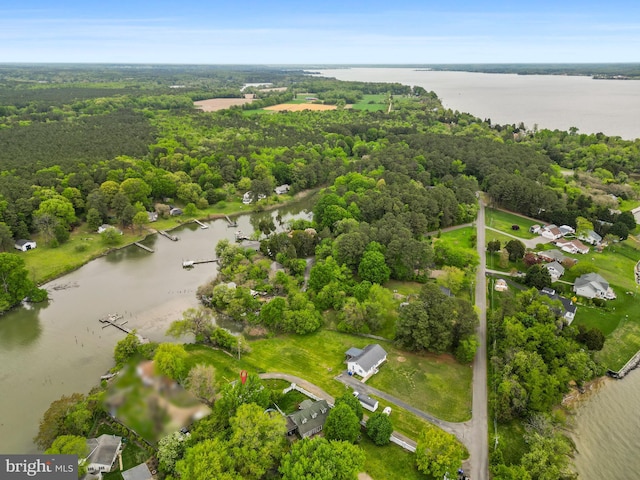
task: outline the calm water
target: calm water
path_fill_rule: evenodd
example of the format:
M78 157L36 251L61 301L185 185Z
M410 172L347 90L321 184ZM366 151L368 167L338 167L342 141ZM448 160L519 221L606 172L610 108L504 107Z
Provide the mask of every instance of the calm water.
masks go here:
M405 68L354 68L344 69L321 70L322 75L344 80L380 82L398 82L404 84L421 86L436 93L445 107L472 114L482 119L490 118L493 123L511 124L523 122L527 128L533 128L536 123L541 128L568 130L574 125L583 133L603 133L628 139L640 138L640 81L604 80L594 80L589 77L537 75L493 74L455 72L417 71Z
M530 129L536 122L540 128L564 129L575 126L585 133L601 132L629 139L640 138L640 81L594 80L584 77L502 75L461 72L420 72L402 68L384 69L359 68L321 71L324 75L346 80L392 82L421 86L436 93L445 106L499 123L518 123L522 120ZM636 450L640 433L640 415L636 412L640 401L640 370L636 370L620 381L606 380L598 392L582 403L576 410L574 438L578 452L575 458L576 469L583 480L624 480L640 478L640 458Z
M156 235L143 242L155 250L152 255L134 246L123 249L91 262L80 269L46 285L51 294L49 304L16 309L0 317L0 453L31 453L37 450L32 443L40 418L51 402L64 394L88 391L100 382L99 377L113 366L112 354L116 343L125 335L113 327L103 328L98 319L110 313L122 313L129 326L152 340L163 340L166 329L173 320L181 318L183 310L197 305L195 294L197 287L215 277L217 271L214 263L199 265L188 271L181 267L183 260L214 259L216 242L225 238L232 240L236 228L228 228L225 221L217 220L209 223L210 229L203 230L192 223L173 232L181 238L177 243ZM304 209L310 204L306 201L271 213L274 218L280 216L282 222L299 216L311 217ZM248 234L252 232L251 214L238 217L239 229ZM54 286L65 286L65 289L54 290Z

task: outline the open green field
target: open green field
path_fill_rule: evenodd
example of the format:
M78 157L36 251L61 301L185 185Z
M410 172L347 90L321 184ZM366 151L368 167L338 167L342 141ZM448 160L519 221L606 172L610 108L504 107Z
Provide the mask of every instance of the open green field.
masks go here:
M539 236L528 231L530 227L535 224L540 224L543 222L537 222L506 212L490 208L485 208L486 224L487 226L518 237L526 239L531 239ZM512 230L512 225L516 225L520 226L520 230Z
M214 364L218 370L219 382L228 382L236 379L242 369L252 372L281 372L299 376L317 385L335 397L343 394L346 388L333 378L345 369L344 359L346 350L353 346L361 348L370 343L370 339L324 330L305 336L282 336L252 341L250 345L252 351L238 360L222 352L192 344L186 347L190 354L189 367L198 363ZM372 386L380 388L410 403L419 402L418 408L424 408L430 413L444 420L453 421L469 418L469 408L471 400L471 369L452 360L448 357L420 356L398 350L385 342L384 347L388 354L388 362L380 367L380 373L368 380ZM425 369L427 376L412 370ZM396 374L404 376L395 379Z
M387 98L387 94L365 94L363 98L356 103L352 105L352 109L356 110L377 111L385 111L389 108L386 102Z
M458 247L463 248L471 252L476 252L475 241L476 229L473 227L465 227L461 228L455 229L446 232L442 232L439 236L439 239L445 240Z
M376 445L363 433L359 446L364 450L366 457L364 471L376 480L395 480L399 479L408 480L423 480L430 478L418 471L415 462L415 455L394 444L390 444L381 447Z

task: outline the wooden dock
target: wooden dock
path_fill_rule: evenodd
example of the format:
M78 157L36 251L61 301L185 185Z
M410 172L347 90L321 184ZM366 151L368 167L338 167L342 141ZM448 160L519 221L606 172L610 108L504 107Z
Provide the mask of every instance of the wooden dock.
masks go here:
M208 229L209 227L209 226L196 219L194 219L193 222L199 224L201 229Z
M170 234L167 232L163 230L158 230L158 233L163 236L173 241L178 241L178 237Z
M227 227L237 227L237 225L238 225L236 221L232 221L229 217L230 216L225 215L225 217L228 223Z
M123 325L127 323L127 321L116 323L124 317L120 314L110 314L105 317L98 319L99 322L104 324L102 327L103 329L111 326L115 327L123 332L128 334L132 334L133 330ZM139 339L141 343L149 343L149 340L141 335L136 333L137 338Z
M204 260L194 261L190 260L184 261L182 263L182 267L185 268L191 268L199 264L214 263L218 263L219 259L212 259L210 260Z
M146 246L138 242L134 242L134 246L135 245L140 248L150 253L154 253L154 250L149 247Z

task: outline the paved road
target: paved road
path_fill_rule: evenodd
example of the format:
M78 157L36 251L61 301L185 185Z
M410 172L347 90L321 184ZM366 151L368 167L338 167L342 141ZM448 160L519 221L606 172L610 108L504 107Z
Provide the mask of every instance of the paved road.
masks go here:
M477 330L479 345L474 361L472 415L470 438L465 444L470 445L471 480L488 480L489 476L488 467L488 415L487 382L487 356L486 313L487 309L486 297L485 213L482 198L478 201L480 206L477 221L477 248L480 261L476 276L475 304L479 313L479 326Z

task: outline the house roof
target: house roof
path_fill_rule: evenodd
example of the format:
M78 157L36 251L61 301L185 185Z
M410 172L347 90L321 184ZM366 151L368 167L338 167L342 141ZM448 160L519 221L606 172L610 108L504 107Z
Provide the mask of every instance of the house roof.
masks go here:
M20 240L16 240L15 245L21 247L30 243L36 243L32 241L25 239L18 239Z
M575 280L575 288L578 288L590 285L595 288L597 288L606 291L609 287L608 283L603 277L596 273L589 273L583 275L579 277Z
M589 250L589 247L588 247L581 242L581 241L577 239L573 239L571 243L579 250Z
M586 236L595 240L599 242L602 241L602 237L594 231L593 230L589 230L586 232Z
M105 465L110 466L114 459L118 449L121 444L121 437L113 435L103 434L96 438L87 439L87 445L90 453L87 458L89 464Z
M363 350L355 347L351 347L346 353L346 356L353 357L357 357L363 353Z
M564 267L559 263L556 261L554 261L544 265L544 268L557 270L556 271L561 275L563 275L565 271Z
M560 262L567 258L560 250L556 249L552 249L550 250L542 251L538 253L538 256L540 256L553 259L556 261Z
M540 289L540 294L544 295L553 300L557 300L561 302L563 306L565 312L574 314L577 310L577 306L569 299L562 297L555 293L555 290L544 287L541 291Z
M120 472L124 480L152 480L153 478L149 469L146 463L142 463L128 470Z
M357 398L360 402L365 404L371 407L375 407L378 402L374 399L367 395L360 393Z
M379 344L371 344L364 347L361 354L356 357L353 357L350 361L358 364L364 371L368 371L386 357L387 353Z
M315 402L310 406L288 416L298 428L298 432L302 437L306 433L315 429L319 426L324 424L329 411L327 400L320 400Z

